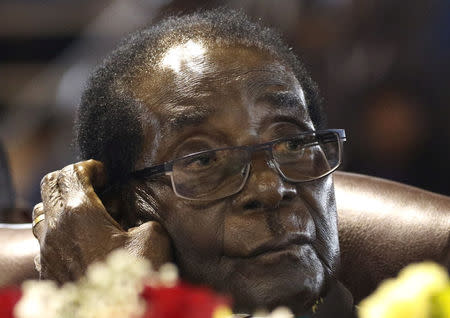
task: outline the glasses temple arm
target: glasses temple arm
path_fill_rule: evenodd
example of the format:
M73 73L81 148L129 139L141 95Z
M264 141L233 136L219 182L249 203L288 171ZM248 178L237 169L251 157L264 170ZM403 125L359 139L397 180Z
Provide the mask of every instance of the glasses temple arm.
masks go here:
M166 164L162 164L150 167L149 167L139 170L137 170L131 173L131 176L136 177L147 177L166 172Z

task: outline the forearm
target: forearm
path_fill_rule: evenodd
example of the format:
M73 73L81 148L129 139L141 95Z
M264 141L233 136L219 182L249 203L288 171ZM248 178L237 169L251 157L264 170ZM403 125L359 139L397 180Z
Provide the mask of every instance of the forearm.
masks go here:
M399 270L410 263L431 260L450 268L450 197L437 194L413 187L383 179L356 174L337 172L334 176L337 205L339 217L339 238L341 250L341 278L347 287L351 289L356 301L366 296L384 279L395 276Z
M31 223L24 226L19 226L7 224L0 224L0 240L1 244L0 253L0 287L11 285L17 285L27 279L37 279L39 276L34 266L34 257L39 254L39 244L33 235L31 229Z
M388 180L355 174L339 172L335 174L335 182L337 205L339 215L340 229L352 235L352 250L365 242L370 245L362 247L361 254L367 257L369 253L375 252L380 257L386 257L386 262L392 264L398 261L400 267L414 261L428 259L440 262L449 267L450 249L449 245L450 235L450 197L437 194L414 187Z

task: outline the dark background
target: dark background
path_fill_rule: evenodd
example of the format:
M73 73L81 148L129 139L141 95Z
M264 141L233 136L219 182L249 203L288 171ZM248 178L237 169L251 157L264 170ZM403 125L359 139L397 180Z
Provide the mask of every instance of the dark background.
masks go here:
M226 1L112 0L0 0L0 137L8 161L0 160L0 206L16 206L22 210L21 215L26 218L33 205L39 201L39 181L47 173L77 160L72 141L72 121L82 88L90 70L114 47L122 36L138 28L158 20L165 15L224 5L242 9L265 24L278 28L306 65L321 88L329 118L329 128L346 128L348 137L345 147L344 170L388 178L450 196L450 139L449 108L450 92L448 88L450 68L450 1L446 0L296 0L232 0ZM16 191L11 192L8 185L11 181ZM9 163L10 173L5 172Z

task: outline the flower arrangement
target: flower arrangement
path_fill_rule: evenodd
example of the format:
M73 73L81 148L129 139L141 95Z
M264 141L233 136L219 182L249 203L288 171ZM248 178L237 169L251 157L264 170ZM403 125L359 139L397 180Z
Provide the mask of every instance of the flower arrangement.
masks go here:
M413 264L408 266L401 271L396 279L389 279L383 282L372 295L362 301L358 307L359 318L450 318L450 280L447 271L442 267L434 263L428 262Z
M89 267L85 276L77 282L67 283L60 287L49 281L27 281L20 288L7 288L0 291L0 318L117 318L225 318L232 317L230 300L204 287L196 287L179 281L177 269L173 264L166 264L158 271L153 271L148 261L132 256L123 250L117 250L110 254L104 263L95 263ZM361 302L358 308L358 317L363 318L450 318L450 279L445 269L434 263L412 264L402 270L397 278L384 281L373 294ZM269 318L293 318L292 312L286 308L279 308L270 313L258 313L253 316Z
M67 283L60 287L50 281L28 281L23 284L21 290L16 288L0 290L0 318L113 318L117 317L124 318L227 318L232 316L229 299L215 293L208 288L193 286L179 282L177 268L172 264L167 264L162 266L159 271L153 271L150 264L147 260L132 256L124 250L116 250L109 255L104 263L95 263L89 267L85 276L77 282ZM293 317L292 313L286 308L280 308L264 316L268 318L289 318Z

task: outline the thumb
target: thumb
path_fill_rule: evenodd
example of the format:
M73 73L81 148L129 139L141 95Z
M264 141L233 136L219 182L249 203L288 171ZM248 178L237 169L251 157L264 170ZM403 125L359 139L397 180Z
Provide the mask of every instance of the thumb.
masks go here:
M82 173L83 178L80 178L82 183L88 187L92 188L92 190L99 190L104 188L108 180L107 176L106 169L102 162L96 160L90 159L77 164L77 169L84 171L83 175Z
M161 225L161 224L155 221L149 221L137 227L131 228L128 231L128 239L125 248L133 254L150 260L154 269L158 270L160 266L168 262L172 262L173 260L171 241L167 232Z

